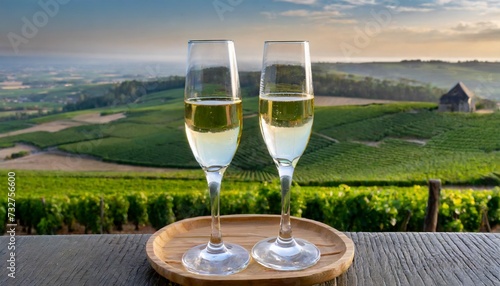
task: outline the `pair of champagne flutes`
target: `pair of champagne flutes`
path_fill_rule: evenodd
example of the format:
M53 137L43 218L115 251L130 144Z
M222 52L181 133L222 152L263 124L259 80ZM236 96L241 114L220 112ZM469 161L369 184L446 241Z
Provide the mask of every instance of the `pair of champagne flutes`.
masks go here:
M246 249L236 244L223 242L221 233L219 213L220 190L222 178L238 147L242 130L243 113L234 43L228 40L189 41L188 48L188 62L185 91L185 128L190 147L196 159L204 171L207 179L211 206L211 235L208 244L199 245L190 249L183 255L182 262L185 268L192 273L210 275L228 275L236 273L246 268L250 260L250 255ZM290 219L290 191L294 169L309 140L313 121L313 92L309 46L307 41L267 41L264 45L263 63L260 82L259 105L259 119L262 136L277 167L281 182L282 202L280 227L278 236L262 240L252 248L251 255L258 263L269 268L286 271L301 270L316 264L320 257L320 251L315 245L305 240L293 237Z

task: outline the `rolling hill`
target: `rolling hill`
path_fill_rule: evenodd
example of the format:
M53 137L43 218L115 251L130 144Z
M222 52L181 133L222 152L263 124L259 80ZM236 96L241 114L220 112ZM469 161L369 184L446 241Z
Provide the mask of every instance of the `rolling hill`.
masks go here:
M464 82L475 94L483 98L500 101L500 63L474 61L454 63L438 61L431 61L425 62L416 60L414 61L407 61L386 63L382 62L364 63L321 63L315 64L316 68L328 72L338 72L363 76L373 77L378 79L397 80L403 79L416 84L430 84L447 90L460 81Z
M430 178L440 178L447 183L496 185L500 183L500 113L480 114L436 113L436 103L394 103L353 106L316 107L313 131L308 147L298 164L295 178L300 184L327 185L343 183L364 185L397 184L402 185L421 184ZM90 155L106 161L137 165L191 169L200 169L193 157L184 134L183 89L173 89L146 95L136 102L125 106L100 109L104 113L125 112L126 117L107 124L94 124L72 127L54 133L38 132L0 138L1 147L12 146L16 141L32 144L44 149L56 147L67 152ZM276 178L277 173L261 137L256 113L258 97L246 97L244 101L244 129L240 146L226 176L239 180L267 180ZM58 116L71 117L71 113L66 113Z

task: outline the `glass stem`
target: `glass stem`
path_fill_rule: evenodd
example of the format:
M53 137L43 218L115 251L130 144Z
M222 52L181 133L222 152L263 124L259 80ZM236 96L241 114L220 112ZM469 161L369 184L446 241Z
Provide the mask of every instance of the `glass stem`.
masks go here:
M290 165L291 166L279 166L278 171L280 176L281 190L281 205L282 203L281 214L280 229L278 239L278 241L282 243L291 242L292 238L292 229L290 219L290 191L293 177L294 167Z
M210 197L211 215L211 231L210 240L207 246L208 252L213 253L220 253L225 251L222 239L220 224L220 193L221 183L223 175L225 168L214 171L205 171L206 177L208 184L208 189Z

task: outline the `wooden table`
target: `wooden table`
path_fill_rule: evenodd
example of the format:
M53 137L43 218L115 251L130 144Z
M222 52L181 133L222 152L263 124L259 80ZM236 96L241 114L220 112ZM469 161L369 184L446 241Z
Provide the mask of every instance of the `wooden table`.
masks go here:
M466 233L346 233L355 242L356 250L353 264L345 274L333 281L324 284L333 285L493 285L500 286L500 234ZM8 236L0 236L0 262L1 268L0 285L161 285L169 285L168 281L156 273L150 266L146 258L145 246L150 234L140 235L81 235L59 236L16 236L16 279L8 277L6 267L10 252L7 248L9 240Z

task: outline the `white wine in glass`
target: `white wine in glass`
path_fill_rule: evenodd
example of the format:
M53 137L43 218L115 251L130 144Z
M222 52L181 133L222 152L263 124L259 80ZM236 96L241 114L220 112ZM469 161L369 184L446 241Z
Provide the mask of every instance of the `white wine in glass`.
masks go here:
M276 270L288 271L301 270L312 266L320 260L320 251L315 245L303 239L293 237L290 219L290 191L294 170L308 143L313 123L314 111L314 101L310 59L308 42L285 42L269 41L265 42L259 99L259 117L261 132L269 152L277 167L281 182L282 204L280 227L277 237L267 238L257 243L251 251L252 257L260 264Z
M236 273L246 268L250 260L249 252L239 245L223 242L221 233L219 212L220 198L220 188L223 174L231 162L239 144L242 130L242 105L234 45L232 41L219 40L217 41L190 41L188 47L188 62L184 102L185 106L185 129L189 144L194 156L204 171L208 184L212 218L210 239L208 243L196 246L188 250L182 257L182 263L187 270L193 273L207 275L228 275Z

